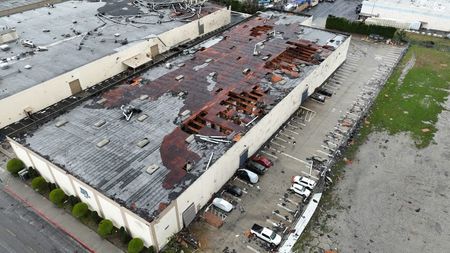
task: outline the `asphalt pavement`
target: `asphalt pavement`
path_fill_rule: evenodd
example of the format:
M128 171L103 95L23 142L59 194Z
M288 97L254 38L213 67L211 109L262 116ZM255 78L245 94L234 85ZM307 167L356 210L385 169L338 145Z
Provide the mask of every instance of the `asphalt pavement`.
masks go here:
M72 253L77 252L87 252L80 245L69 237L63 232L49 224L43 219L3 191L3 185L0 185L0 217L0 252L15 253L45 253L68 252Z
M313 20L312 25L316 27L324 28L328 15L332 15L340 17L344 17L351 20L356 20L358 16L355 12L356 6L363 1L361 0L337 0L334 2L321 2L316 6L305 12L305 13L313 15Z

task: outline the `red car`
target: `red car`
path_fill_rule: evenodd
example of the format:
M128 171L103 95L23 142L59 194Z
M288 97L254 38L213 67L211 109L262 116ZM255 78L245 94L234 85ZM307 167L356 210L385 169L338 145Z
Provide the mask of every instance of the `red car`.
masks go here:
M267 168L271 167L273 165L272 161L267 158L267 157L260 155L254 155L256 156L252 156L251 160L262 165Z

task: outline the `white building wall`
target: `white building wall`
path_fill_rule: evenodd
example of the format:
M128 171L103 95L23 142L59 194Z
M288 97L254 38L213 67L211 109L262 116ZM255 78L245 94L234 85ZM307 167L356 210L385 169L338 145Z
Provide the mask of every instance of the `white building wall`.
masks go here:
M182 214L193 201L197 212L208 203L213 194L219 190L234 174L239 165L239 157L244 150L248 149L248 156L253 155L300 106L302 94L307 89L309 95L327 79L345 60L351 38L349 38L311 73L289 94L280 102L245 135L221 157L199 178L163 211L158 219L150 223L128 210L122 209L110 199L73 177L69 176L71 183L76 191L76 195L92 209L96 211L101 215L112 220L116 226L125 226L133 237L138 237L142 239L146 246L154 246L158 249L162 248L170 237L182 229ZM48 166L49 162L12 140L8 140L19 158L25 162L31 156L36 169L50 181L54 177L50 171L61 170L54 165ZM57 180L58 184L67 184L66 180Z
M303 91L308 90L308 95L312 94L316 88L320 86L346 59L347 52L351 38L349 38L310 74L288 95L280 102L244 136L213 164L209 169L176 199L179 212L179 218L182 224L182 213L194 201L197 212L206 205L215 192L216 192L231 178L239 166L240 155L248 148L248 156L253 155L300 106Z
M50 164L49 166L51 170L53 175L55 178L56 182L64 192L68 195L70 195L77 196L77 195L73 186L71 182L71 180L67 172L63 171L59 169L53 165Z
M160 53L164 52L175 46L198 37L199 33L198 24L204 24L204 34L215 30L230 23L231 19L231 9L224 8L201 18L197 21L191 22L161 34L159 38L151 38L142 42L128 45L118 48L116 53L109 55L49 80L25 90L0 100L0 106L1 110L0 119L0 128L17 121L25 117L24 109L29 108L34 112L38 111L72 95L68 83L78 79L83 90L126 70L128 67L121 62L140 53L150 53L150 47L156 44L158 45Z

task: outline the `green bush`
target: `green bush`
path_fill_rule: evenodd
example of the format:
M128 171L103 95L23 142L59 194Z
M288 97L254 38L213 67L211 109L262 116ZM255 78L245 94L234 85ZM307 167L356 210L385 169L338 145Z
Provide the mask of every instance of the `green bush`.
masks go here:
M34 178L31 183L32 188L37 191L41 192L48 188L48 184L42 176L37 176L39 177Z
M17 173L25 167L24 163L19 159L15 158L12 159L8 161L6 166L8 171L15 176L17 176Z
M128 253L138 253L142 251L144 247L144 245L143 241L139 238L133 238L128 244Z
M80 203L75 204L72 210L72 215L77 218L80 218L85 217L89 210L87 204L82 202L78 202Z
M358 21L350 21L345 18L337 17L330 15L327 18L325 27L328 29L332 29L352 33L368 35L373 34L377 34L382 36L386 38L393 38L395 33L397 29L393 27L389 27L376 25L367 25L362 22Z
M50 201L59 207L62 207L63 203L67 198L67 197L63 190L59 188L52 190L49 195Z
M132 239L128 232L126 231L124 227L121 227L119 230L119 234L121 242L125 244L129 242Z
M104 238L105 238L112 233L114 227L112 221L108 220L109 219L104 219L99 223L97 231L100 236Z

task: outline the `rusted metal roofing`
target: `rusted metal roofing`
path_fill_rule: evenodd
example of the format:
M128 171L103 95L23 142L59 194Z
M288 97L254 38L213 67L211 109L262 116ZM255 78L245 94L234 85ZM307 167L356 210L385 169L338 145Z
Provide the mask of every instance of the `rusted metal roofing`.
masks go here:
M154 68L137 78L133 78L59 117L68 120L64 126L55 128L54 123L47 123L21 141L32 149L117 201L124 204L144 217L152 219L205 171L210 156L215 161L259 120L263 117L331 53L333 49L315 41L325 41L336 36L334 33L301 26L304 17L293 18L291 14L281 13L263 14L225 31L222 35L203 44L208 46L185 50L185 54L165 65ZM136 109L130 120L126 120L120 108L124 105L130 105ZM109 139L109 143L100 148L94 146L101 139ZM160 167L152 174L145 171L153 163ZM107 122L102 127L92 127L101 118ZM136 146L144 137L148 143L143 147Z

